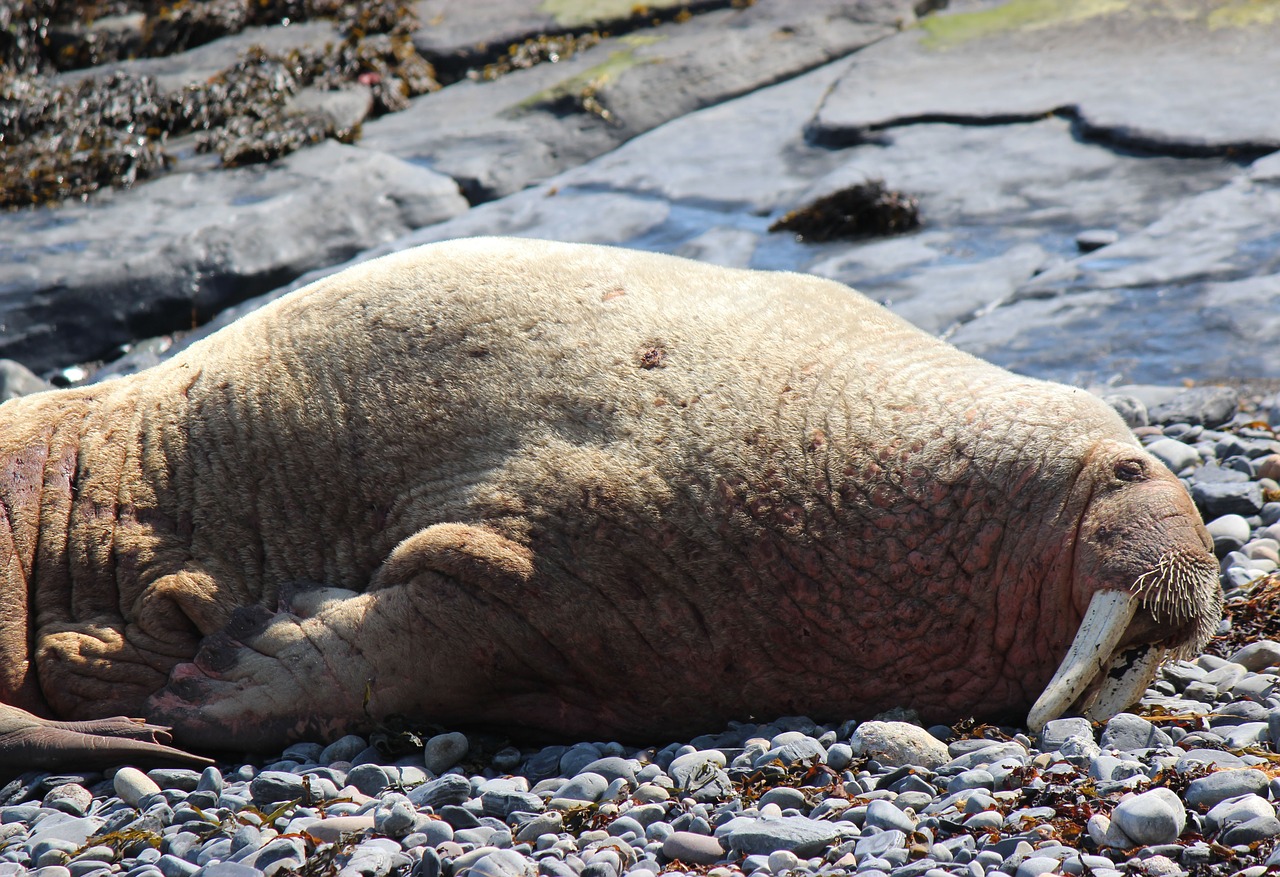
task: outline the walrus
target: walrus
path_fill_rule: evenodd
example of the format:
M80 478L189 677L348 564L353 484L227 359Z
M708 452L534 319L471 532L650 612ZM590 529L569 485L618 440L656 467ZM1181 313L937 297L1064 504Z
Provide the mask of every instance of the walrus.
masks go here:
M130 377L16 399L0 406L0 548L4 574L0 621L0 762L23 766L183 757L184 750L268 750L300 738L327 740L395 714L442 725L494 725L590 739L643 740L715 729L732 719L868 717L895 706L916 710L926 722L1028 720L1032 728L1074 710L1104 718L1138 699L1165 654L1194 654L1215 629L1222 608L1212 544L1186 491L1104 403L1082 390L1017 376L953 349L839 283L800 274L736 270L625 249L512 239L471 239L425 246L356 265L282 298L149 370Z

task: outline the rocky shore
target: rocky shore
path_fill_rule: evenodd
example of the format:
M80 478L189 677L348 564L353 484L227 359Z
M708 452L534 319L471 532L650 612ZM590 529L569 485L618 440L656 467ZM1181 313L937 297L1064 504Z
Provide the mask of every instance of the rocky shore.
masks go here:
M1147 447L1185 480L1213 535L1231 615L1207 654L1167 666L1139 706L1101 726L1065 718L1034 737L1017 727L918 728L905 716L824 725L803 717L761 717L687 741L585 742L536 748L516 739L432 727L297 744L271 758L226 758L210 769L21 775L0 789L0 876L252 877L259 874L545 877L856 873L877 877L1038 877L1042 874L1258 877L1279 866L1280 732L1280 396L1280 260L1280 93L1266 87L1280 63L1280 22L1271 3L1044 2L954 3L757 0L753 3L456 3L422 0L380 33L390 54L362 52L341 15L250 21L195 46L131 60L100 40L83 65L4 77L0 156L12 162L24 93L112 81L180 102L233 69L279 73L279 64L354 38L339 79L283 78L275 111L311 126L269 161L227 161L226 149L199 147L194 129L154 136L155 159L126 186L109 183L65 199L0 214L0 399L142 369L268 300L356 260L447 237L502 233L631 246L740 266L811 271L849 283L962 348L1023 373L1091 386L1123 414ZM851 237L773 230L787 213L873 185L919 219L869 235L862 215L848 217ZM129 46L155 38L144 14L105 15L84 26ZM418 90L396 83L410 47L432 75ZM276 129L228 128L271 139Z

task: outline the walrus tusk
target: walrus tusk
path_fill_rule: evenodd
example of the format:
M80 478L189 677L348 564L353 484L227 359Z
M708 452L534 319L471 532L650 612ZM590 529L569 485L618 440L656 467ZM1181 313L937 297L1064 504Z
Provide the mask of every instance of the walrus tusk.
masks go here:
M1165 649L1154 644L1147 644L1127 651L1113 662L1097 692L1084 707L1082 715L1092 720L1101 721L1107 719L1138 701L1155 677L1166 653Z
M1131 592L1116 590L1103 590L1095 593L1069 650L1052 679L1033 706L1028 716L1028 728L1038 733L1046 722L1063 714L1108 666L1138 607L1139 599Z

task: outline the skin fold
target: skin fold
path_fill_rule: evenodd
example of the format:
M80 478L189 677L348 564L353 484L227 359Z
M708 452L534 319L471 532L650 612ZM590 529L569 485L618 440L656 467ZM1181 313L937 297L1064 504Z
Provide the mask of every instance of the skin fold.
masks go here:
M17 709L0 727L0 762L18 757L5 741L18 731L73 748L26 714L80 721L132 715L169 728L180 747L257 749L362 730L391 713L442 724L488 723L565 735L634 739L718 729L727 719L870 716L894 706L916 708L925 720L1022 719L1058 666L1095 591L1120 588L1145 594L1127 640L1193 649L1211 633L1221 609L1210 542L1181 483L1143 450L1109 407L1080 389L1021 378L950 348L841 285L805 275L730 270L655 254L525 240L476 239L428 246L359 265L275 302L153 369L126 379L17 399L0 406L0 547L6 599L0 613L0 701ZM92 751L124 759L106 734ZM1164 576L1173 558L1195 574Z

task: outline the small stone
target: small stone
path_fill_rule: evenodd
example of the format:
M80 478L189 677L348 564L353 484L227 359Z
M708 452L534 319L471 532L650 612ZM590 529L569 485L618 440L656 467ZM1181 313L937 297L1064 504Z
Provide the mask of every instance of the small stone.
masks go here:
M273 770L264 770L255 776L250 783L250 792L254 801L261 804L268 804L303 799L306 793L302 776L285 771Z
M375 821L373 814L360 815L337 816L319 819L303 824L302 829L322 843L329 843L336 842L342 835L374 829Z
M788 850L777 850L767 856L767 867L772 874L780 875L787 871L793 870L798 866L800 861L798 856L794 853Z
M1184 390L1169 400L1151 407L1149 413L1151 422L1161 424L1184 423L1212 428L1220 425L1231 419L1237 409L1238 393L1229 387L1206 386Z
M1253 672L1259 672L1271 666L1280 666L1280 643L1270 640L1259 640L1246 645L1230 656L1229 660L1233 663L1244 666L1246 670Z
M403 838L414 828L416 811L412 803L403 795L390 795L382 798L382 804L374 812L375 829L380 833L393 838Z
M835 743L827 747L827 754L826 763L829 768L836 771L842 771L849 766L853 758L853 750L848 744L842 743Z
M1280 821L1274 816L1267 816L1263 815L1237 824L1224 829L1218 839L1220 843L1228 846L1245 845L1251 844L1280 835Z
M141 799L147 795L157 794L161 791L160 786L139 769L132 767L123 767L118 770L113 778L113 788L117 796L123 801L133 807L137 807Z
M1093 736L1092 725L1088 719L1076 717L1051 720L1044 725L1039 736L1039 745L1042 751L1049 752L1057 751L1065 740L1073 736L1079 736L1086 737L1092 740Z
M1171 843L1178 838L1187 823L1185 809L1177 794L1165 788L1158 788L1123 799L1114 809L1111 818L1127 837L1138 844L1150 844Z
M1112 408L1131 429L1144 427L1149 424L1149 414L1145 404L1140 398L1128 394L1111 393L1101 396L1102 400Z
M728 849L740 854L768 854L780 849L788 850L799 856L805 857L818 854L839 836L839 830L834 823L814 821L804 817L784 817L778 818L763 818L748 820L722 836L721 841Z
M446 774L413 789L408 794L409 801L419 808L432 807L436 809L449 804L463 804L470 798L471 785L467 778L453 774Z
M368 744L363 738L356 735L346 735L333 742L323 749L317 760L320 764L331 764L337 761L344 761L349 762L357 755L366 748Z
M354 787L363 794L371 796L377 796L391 784L391 779L387 772L382 766L370 763L355 765L347 774L347 784Z
M1255 481L1222 483L1216 482L1205 483L1201 482L1193 483L1191 490L1192 498L1207 518L1213 519L1228 514L1238 514L1244 516L1250 516L1258 514L1264 502L1262 487Z
M1206 529L1213 540L1215 553L1220 558L1225 556L1228 552L1241 549L1250 538L1251 528L1245 518L1238 514L1228 514L1215 518L1206 524Z
M92 803L93 797L89 790L77 783L63 783L50 790L44 797L41 805L47 808L57 809L75 816L84 816Z
M1145 719L1129 713L1119 713L1108 720L1101 737L1101 745L1103 749L1112 748L1125 752L1142 749L1172 745L1172 740L1167 734Z
M515 851L508 849L492 849L466 866L455 871L458 877L534 877L538 871L536 863Z
M807 809L808 803L804 795L800 790L789 787L776 787L764 793L758 800L758 806L764 806L771 803L776 805L783 810L790 808L799 809Z
M916 830L916 821L902 810L890 802L883 800L873 800L868 805L865 818L865 825L886 830L895 829L902 831L908 835Z
M1162 438L1147 446L1146 450L1158 459L1176 475L1187 468L1201 464L1201 459L1195 448L1171 438Z
M633 786L636 782L635 770L631 762L624 758L616 756L607 756L596 760L584 766L580 772L589 772L598 774L611 782L620 778L625 780L629 784Z
M1275 811L1270 802L1255 794L1249 794L1222 801L1209 810L1203 819L1208 833L1225 830L1233 825L1244 823L1259 817L1275 817Z
M662 854L669 859L695 865L707 865L718 861L724 857L725 851L719 840L714 837L685 831L676 831L663 841Z
M1185 795L1188 805L1198 808L1211 808L1228 799L1246 795L1262 794L1270 782L1268 776L1259 770L1251 769L1241 770L1222 770L1194 780L1188 785Z
M586 803L594 803L600 799L609 787L609 782L601 775L588 772L583 772L574 777L559 788L548 806L558 809L566 809Z
M950 761L950 755L945 745L922 728L903 722L886 722L868 721L859 725L850 742L851 749L855 755L872 758L884 765L895 767L910 765L935 769Z
M423 758L426 769L437 775L442 774L459 763L466 755L470 745L466 735L458 732L449 732L436 735L428 739L424 745L424 753Z

